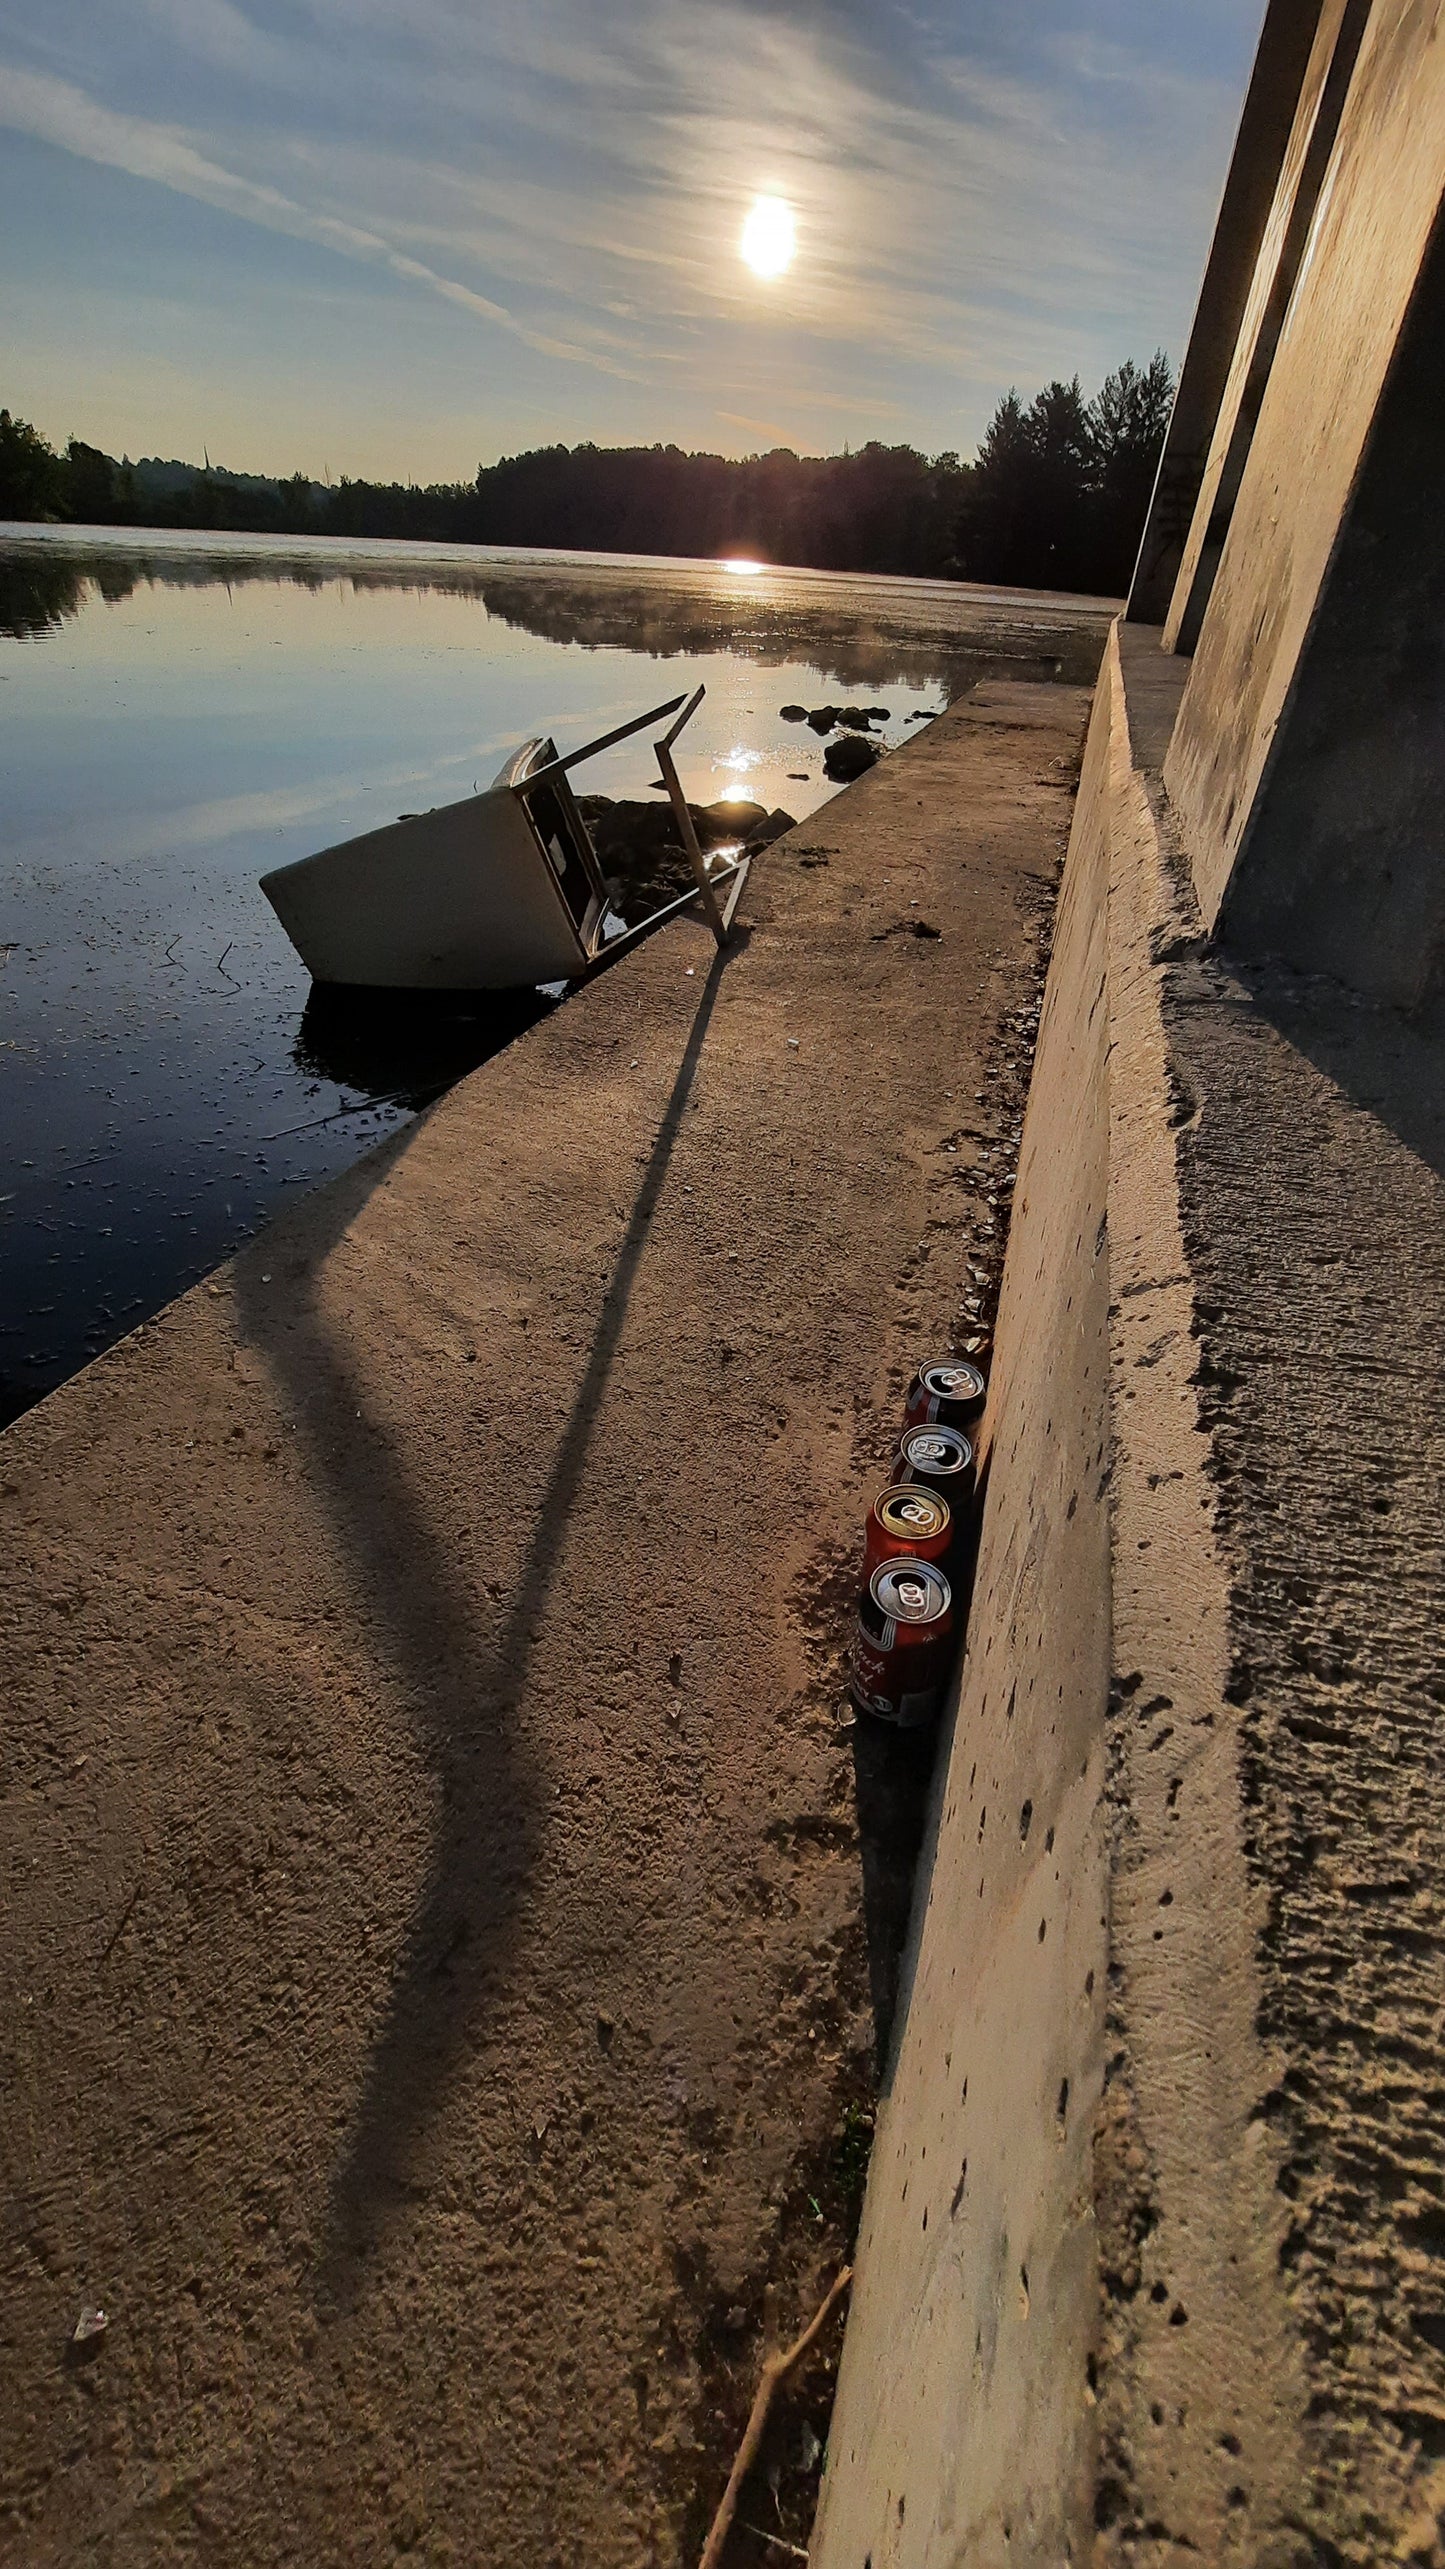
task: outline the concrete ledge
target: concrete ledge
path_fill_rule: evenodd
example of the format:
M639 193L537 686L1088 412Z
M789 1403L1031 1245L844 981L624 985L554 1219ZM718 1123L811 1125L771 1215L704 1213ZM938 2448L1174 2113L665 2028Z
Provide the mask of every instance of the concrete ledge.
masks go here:
M1439 2558L1445 2527L1439 2455L1445 2384L1438 2248L1445 2142L1434 2108L1444 1806L1438 1755L1439 1474L1445 1449L1445 1041L1325 979L1238 965L1205 938L1161 772L1185 674L1147 629L1117 630L1095 702L1035 1069L1001 1315L985 1539L929 1878L920 1888L909 2004L874 2160L815 2555L821 2569L972 2569L1006 2562L1236 2560L1275 2569Z
M1106 664L1093 716L1038 1042L997 1335L985 1530L904 2025L879 2129L814 2554L819 2569L916 2563L1053 2562L1079 2553L1093 2497L1092 2397L1085 2369L1097 2326L1092 2133L1102 2080L1107 1957L1104 1706L1109 1684L1107 1199L1108 1141L1106 954L1113 679Z
M1161 1013L1166 960L1191 933L1161 797L1145 777L1164 750L1184 673L1145 630L1116 628L1096 695L1030 1096L998 1337L985 1535L904 2025L877 2146L815 2552L819 2569L1039 2563L1099 2556L1226 2555L1237 2528L1238 2451L1248 2439L1252 2529L1286 2526L1300 2479L1298 2354L1279 2292L1277 2158L1257 2111L1274 2073L1257 2040L1259 1899L1244 1860L1236 1713L1229 1704L1228 1577L1216 1543L1177 1155L1183 1111Z
M845 2243L809 2213L841 2102L866 2092L881 1957L860 1873L854 1773L836 1718L857 1529L917 1354L946 1340L956 1307L986 1051L1027 994L1064 837L1086 699L1075 689L990 684L767 856L748 887L745 939L719 963L699 926L670 929L0 1438L0 1617L11 1690L0 1836L7 1887L0 2501L27 2562L353 2564L404 2555L617 2569L689 2558L724 2474L764 2334L803 2315ZM114 2314L95 2365L64 2367L61 2340L84 2299Z

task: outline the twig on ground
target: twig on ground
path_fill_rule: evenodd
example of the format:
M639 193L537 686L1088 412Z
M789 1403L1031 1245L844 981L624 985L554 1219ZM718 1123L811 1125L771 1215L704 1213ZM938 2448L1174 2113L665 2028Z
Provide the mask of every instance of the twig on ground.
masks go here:
M851 2281L852 2269L844 2266L810 2324L789 2348L765 2358L757 2391L741 2443L702 2554L699 2569L718 2569L743 2485L759 2451L771 2406L778 2387L811 2349Z
M800 2561L807 2562L809 2555L805 2549L744 2519L738 2519L742 2529L768 2545Z
M98 1971L103 1966L117 1945L137 1905L142 1884L138 1878L118 1922L95 1966Z

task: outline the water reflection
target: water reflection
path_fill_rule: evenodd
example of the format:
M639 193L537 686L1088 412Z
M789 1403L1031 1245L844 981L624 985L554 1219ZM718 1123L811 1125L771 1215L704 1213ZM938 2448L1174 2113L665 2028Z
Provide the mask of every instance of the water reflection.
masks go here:
M541 991L463 994L401 994L312 986L291 1049L296 1068L306 1080L324 1080L376 1102L417 1109L498 1052L558 1003Z
M54 632L79 612L97 582L97 574L87 567L32 554L0 556L0 634L19 640L35 640Z
M611 557L527 556L432 548L42 529L0 536L0 698L6 717L6 813L0 848L0 1062L8 1156L0 1188L0 1425L250 1237L291 1190L331 1176L545 1012L541 993L397 1001L313 991L259 889L260 874L320 845L478 789L521 741L539 732L577 743L657 699L656 660L685 661L708 695L680 762L689 801L742 793L800 818L828 798L819 738L781 716L782 703L889 699L888 740L992 672L1092 679L1107 620L1093 605L915 582ZM627 917L673 889L678 853L645 831L630 859L603 851ZM646 743L612 752L585 780L619 812L648 794L656 773Z
M983 678L1003 673L1092 684L1108 612L1096 601L993 591L967 584L777 570L758 562L653 562L627 556L483 559L472 548L436 548L442 559L391 547L392 561L362 560L340 543L317 539L285 555L238 549L236 539L213 538L203 551L190 538L183 552L140 535L115 537L115 550L65 542L62 559L43 540L9 532L0 551L0 635L40 640L80 613L93 595L117 604L141 589L282 584L317 596L331 588L356 595L447 596L473 600L501 624L567 648L636 650L658 658L728 649L763 668L779 669L803 657L844 686L940 683L952 697ZM859 616L859 592L869 593L867 614Z

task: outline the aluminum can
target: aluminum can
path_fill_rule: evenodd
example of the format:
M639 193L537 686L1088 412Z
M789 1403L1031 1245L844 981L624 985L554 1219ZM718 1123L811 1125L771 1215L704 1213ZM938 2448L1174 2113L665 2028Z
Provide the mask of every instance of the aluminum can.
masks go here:
M984 1412L987 1392L986 1377L980 1368L967 1360L958 1359L923 1365L909 1384L905 1410L905 1426L940 1424L963 1430L971 1429Z
M959 1429L938 1424L915 1426L905 1433L899 1448L894 1477L898 1484L921 1484L946 1499L957 1521L972 1496L975 1484L975 1460L972 1442Z
M921 1484L891 1485L876 1498L868 1516L862 1574L865 1588L874 1570L885 1560L901 1554L946 1566L954 1541L954 1520L947 1500Z
M874 1569L860 1597L852 1660L851 1696L858 1709L901 1728L921 1727L937 1718L953 1655L953 1608L950 1582L935 1564L907 1556L896 1556Z

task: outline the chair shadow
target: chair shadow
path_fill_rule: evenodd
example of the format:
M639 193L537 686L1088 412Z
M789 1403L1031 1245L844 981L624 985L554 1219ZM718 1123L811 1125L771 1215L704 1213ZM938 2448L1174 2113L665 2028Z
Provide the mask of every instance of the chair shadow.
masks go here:
M545 1825L541 1780L515 1726L535 1633L587 1466L593 1432L727 962L745 941L741 931L710 967L604 1300L590 1352L537 1512L534 1532L500 1630L488 1636L486 1607L464 1572L441 1554L409 1465L374 1416L345 1346L322 1315L310 1280L414 1134L414 1126L327 1193L329 1228L307 1234L307 1268L280 1326L274 1298L255 1294L255 1253L237 1277L245 1330L292 1401L311 1467L368 1608L370 1627L410 1704L440 1787L441 1815L425 1878L333 2181L315 2291L318 2306L337 2313L353 2304L390 2214L413 2193L415 2158L467 2045L475 2040L515 1952L527 1885L536 1865Z

